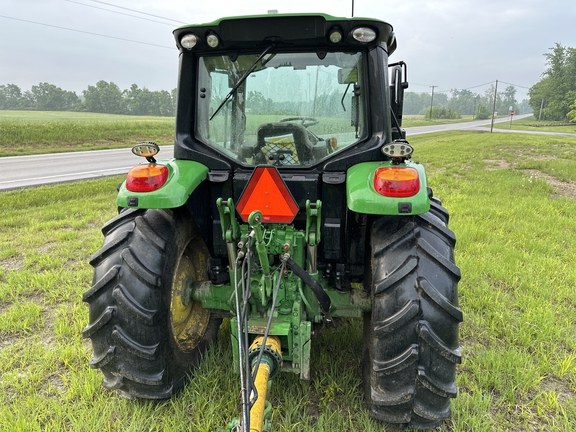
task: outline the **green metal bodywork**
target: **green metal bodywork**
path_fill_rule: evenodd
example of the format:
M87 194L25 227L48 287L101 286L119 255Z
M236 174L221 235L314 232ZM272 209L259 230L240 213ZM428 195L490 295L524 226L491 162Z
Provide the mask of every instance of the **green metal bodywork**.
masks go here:
M397 45L392 26L387 22L372 18L365 18L359 17L349 18L337 17L326 14L315 13L305 14L276 14L230 17L225 17L209 23L182 26L173 31L178 46L181 50L185 51L180 42L184 35L190 33L194 34L199 38L193 52L214 51L214 48L208 46L204 40L208 34L217 34L221 42L216 49L229 49L244 46L253 48L260 45L265 40L294 43L299 46L322 46L328 43L327 36L329 31L339 27L345 35L339 46L358 46L357 42L346 37L353 27L365 26L378 30L376 39L363 45L372 47L382 43L387 45L388 55L393 53Z
M282 343L283 370L299 374L302 379L310 379L310 345L312 324L323 321L320 305L314 293L300 278L287 268L282 272L282 261L288 255L301 267L305 267L305 250L316 237L310 235L321 205L318 200L313 209L307 202L308 242L304 230L297 230L292 224L261 224L258 217L260 212L254 212L250 215L248 224L237 225L234 214L229 212L234 206L230 199L226 200L219 199L218 204L222 218L228 226L223 226L223 236L229 244L240 251L250 249L254 253L248 258L252 266L249 273L250 302L247 324L248 331L253 337L264 334L270 312L273 316L269 334L278 336ZM230 266L231 282L223 285L215 285L205 282L196 283L190 279L189 286L184 290L188 298L184 302L191 300L201 302L204 308L235 311L235 283L240 278ZM331 300L331 317L361 317L363 313L371 309L371 298L364 289L352 289L346 292L341 292L329 286L326 280L316 272L310 275L318 281ZM238 322L235 316L231 322L231 334L235 368L238 363ZM271 310L272 298L277 285L278 289L276 308Z
M168 179L162 187L152 192L131 192L126 189L125 182L121 186L117 198L117 206L127 208L161 209L176 208L185 204L189 196L202 181L206 179L208 171L207 167L197 162L188 160L168 159L157 161L157 164L167 166L169 171Z
M430 208L430 200L428 194L428 187L426 175L423 165L410 161L400 164L394 164L389 161L381 162L375 161L357 164L347 171L346 187L347 197L347 205L350 210L359 213L381 215L414 215L426 213ZM375 189L373 184L374 172L380 167L404 166L413 168L418 171L420 182L420 189L418 193L412 197L400 198L386 197L379 194ZM410 211L405 210L410 207Z
M264 14L223 17L209 23L185 25L178 28L175 30L192 29L207 26L218 26L222 24L222 22L233 20L243 20L245 21L253 19L259 19L274 20L275 18L292 17L299 19L307 17L322 17L329 22L335 22L342 21L351 22L360 21L358 22L370 21L376 23L388 24L383 21L372 18L356 17L349 18L341 17L336 17L329 14L319 13L287 13L283 14Z

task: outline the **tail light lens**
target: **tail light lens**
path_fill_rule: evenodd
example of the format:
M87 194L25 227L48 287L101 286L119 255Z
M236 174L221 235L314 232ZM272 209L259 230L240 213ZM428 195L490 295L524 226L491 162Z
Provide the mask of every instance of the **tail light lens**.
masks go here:
M163 186L167 181L169 172L167 166L152 164L140 165L134 167L129 171L126 182L126 189L132 192L148 192L156 190Z
M381 195L389 197L408 197L416 195L420 189L419 175L416 169L408 167L384 167L376 169L374 176L374 188Z

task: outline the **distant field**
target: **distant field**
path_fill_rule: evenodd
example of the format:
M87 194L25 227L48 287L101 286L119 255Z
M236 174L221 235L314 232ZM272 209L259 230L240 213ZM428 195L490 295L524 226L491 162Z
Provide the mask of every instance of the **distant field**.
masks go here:
M450 226L457 236L456 263L461 267L460 306L465 316L460 328L463 362L457 369L458 395L452 405L452 417L439 430L443 432L544 431L563 432L576 431L576 266L576 138L469 132L448 132L412 137L416 159L426 165L431 187L451 213ZM183 393L169 401L157 403L130 401L100 387L102 375L89 367L91 344L80 336L89 319L87 309L80 299L91 283L92 273L88 257L103 244L99 227L116 214L115 201L117 178L0 193L0 431L124 431L212 432L225 427L230 418L240 413L238 377L231 372L230 324L224 323L216 343ZM275 432L380 432L397 430L370 420L363 402L361 378L362 325L358 320L318 331L312 343L312 381L304 382L293 374L281 374L272 382L273 428Z
M174 119L169 117L134 116L88 113L28 111L0 111L0 156L10 156L34 154L130 147L141 141L154 141L161 145L173 144Z
M131 147L140 141L154 141L160 145L173 145L174 117L134 116L76 112L12 111L0 111L0 156L17 156L35 154ZM430 120L420 116L403 116L403 127L443 124L471 121L470 115L457 120ZM319 124L310 129L318 134L340 132L344 124L342 118L325 118L320 120ZM251 116L253 120L263 123L277 120L283 116L261 115L263 116ZM248 125L254 129L253 125Z

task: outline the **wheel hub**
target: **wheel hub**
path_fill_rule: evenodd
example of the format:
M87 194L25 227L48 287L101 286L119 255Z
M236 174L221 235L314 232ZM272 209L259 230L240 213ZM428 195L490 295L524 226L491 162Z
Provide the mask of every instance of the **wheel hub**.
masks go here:
M203 308L200 302L191 301L183 302L183 291L186 285L186 280L192 278L197 281L201 276L200 266L198 266L198 258L197 254L190 254L187 249L180 258L175 274L172 286L170 304L170 319L174 341L183 351L190 351L197 347L201 340L207 328L210 318L210 311Z

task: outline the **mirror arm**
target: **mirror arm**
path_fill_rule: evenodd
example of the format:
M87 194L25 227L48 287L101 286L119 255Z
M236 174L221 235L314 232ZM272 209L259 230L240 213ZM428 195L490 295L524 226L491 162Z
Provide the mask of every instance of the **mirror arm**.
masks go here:
M344 104L344 100L349 88L352 83L348 83L348 84L343 95L341 99L341 104L343 108L344 111L346 111L345 105Z

